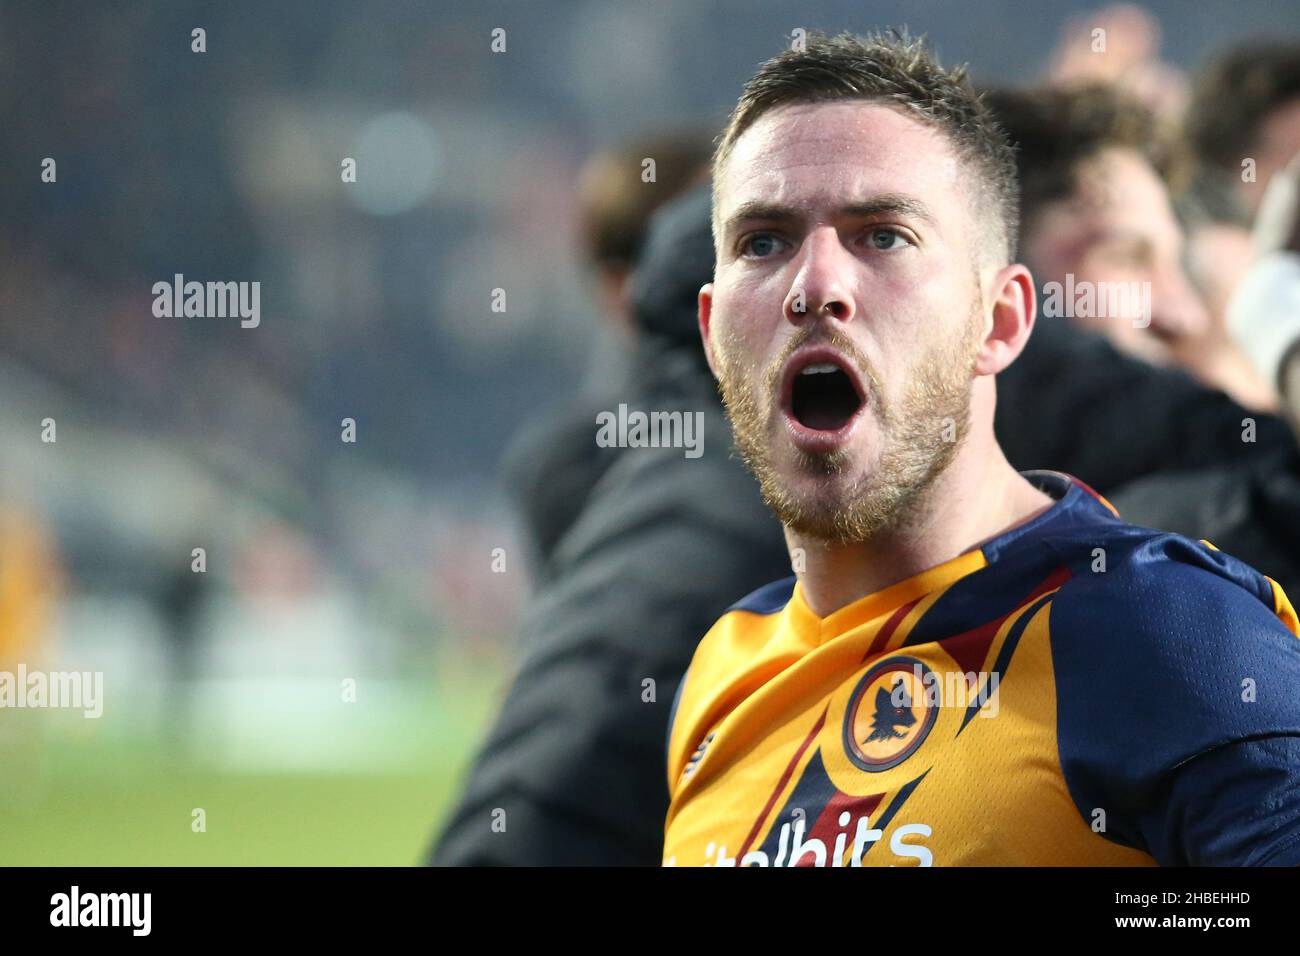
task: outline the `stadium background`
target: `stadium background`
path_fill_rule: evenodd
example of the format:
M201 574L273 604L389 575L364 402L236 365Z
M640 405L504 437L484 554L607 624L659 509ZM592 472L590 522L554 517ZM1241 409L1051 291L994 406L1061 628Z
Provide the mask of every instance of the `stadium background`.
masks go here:
M930 36L945 61L969 60L978 81L1017 84L1041 76L1069 16L1086 31L1091 4L1020 2L721 2L303 3L5 3L0 15L0 659L105 673L104 717L92 721L68 711L0 710L0 864L407 864L419 861L505 685L530 584L496 474L509 437L527 419L599 375L613 348L597 318L577 248L576 172L591 153L642 131L719 125L755 64L778 51L794 27L863 31L899 23ZM1300 7L1285 2L1193 3L1145 3L1161 25L1163 59L1188 71L1234 41L1300 30ZM155 319L150 286L173 277L262 282L261 327L241 330L237 319ZM340 158L357 158L358 183L340 183ZM40 162L57 159L58 183L40 183ZM191 548L206 548L208 572L191 573ZM507 312L489 311L489 291L508 290ZM489 52L494 27L507 29L507 53ZM192 28L207 30L207 53L190 52ZM357 420L357 443L340 442L342 418ZM57 443L39 441L43 418L57 420ZM191 809L206 810L206 833L191 832ZM341 702L340 681L357 681L356 703ZM492 549L504 548L506 573L491 571Z

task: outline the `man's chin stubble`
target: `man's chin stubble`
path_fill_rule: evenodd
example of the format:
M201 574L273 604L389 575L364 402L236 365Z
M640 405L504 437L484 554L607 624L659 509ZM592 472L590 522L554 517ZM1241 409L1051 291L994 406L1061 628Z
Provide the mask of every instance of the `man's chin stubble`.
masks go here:
M843 468L821 462L813 467L830 469L815 474L814 480L825 482L825 487L796 496L784 488L775 488L763 494L783 525L802 536L840 545L858 544L877 539L897 529L911 512L910 503L922 488L879 487L873 473L851 482L845 481Z
M790 479L780 473L762 450L741 447L742 456L758 481L763 499L783 525L800 535L838 544L860 543L888 532L905 516L912 489L879 486L875 469L852 480L847 476L853 460L851 452L843 449L824 454L810 454L795 448L791 465L794 478Z

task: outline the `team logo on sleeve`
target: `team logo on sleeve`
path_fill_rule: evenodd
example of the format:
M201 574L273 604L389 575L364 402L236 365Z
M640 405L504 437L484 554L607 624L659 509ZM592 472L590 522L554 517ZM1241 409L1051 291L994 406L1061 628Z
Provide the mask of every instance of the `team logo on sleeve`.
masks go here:
M931 671L922 661L911 657L893 657L874 666L861 678L850 698L843 726L843 741L848 756L855 766L869 772L880 772L896 766L913 754L921 745L937 719L938 708L926 691L926 683Z

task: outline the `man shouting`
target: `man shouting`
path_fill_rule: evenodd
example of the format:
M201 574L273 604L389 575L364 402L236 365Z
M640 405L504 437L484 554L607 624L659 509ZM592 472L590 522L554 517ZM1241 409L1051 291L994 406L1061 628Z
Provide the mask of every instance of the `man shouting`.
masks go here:
M766 63L748 83L718 145L713 172L714 279L699 294L699 328L741 451L784 529L795 574L735 604L703 638L680 689L670 729L665 864L714 866L1300 864L1300 649L1295 612L1276 582L1206 543L1126 525L1103 499L1067 474L1014 471L993 436L997 377L1023 350L1035 320L1033 277L1015 258L1017 172L1008 143L959 70L944 71L918 41L900 35L819 37Z

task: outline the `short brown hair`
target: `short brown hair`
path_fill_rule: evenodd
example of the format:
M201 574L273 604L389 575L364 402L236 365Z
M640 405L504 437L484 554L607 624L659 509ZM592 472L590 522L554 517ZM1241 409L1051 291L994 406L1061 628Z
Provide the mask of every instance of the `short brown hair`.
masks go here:
M1216 60L1197 76L1186 115L1186 136L1198 159L1238 173L1241 162L1255 146L1261 127L1268 114L1290 101L1300 97L1300 43L1257 43L1236 48Z
M832 38L818 32L809 33L800 48L788 50L765 62L746 84L716 147L713 162L715 242L719 237L716 192L724 168L739 137L765 113L785 105L861 100L887 104L945 133L975 173L982 203L994 216L1008 261L1014 258L1018 219L1018 204L1014 159L1006 139L970 84L965 65L946 71L929 51L923 38L914 38L902 29L861 37L846 32Z
M1082 164L1106 148L1127 148L1135 151L1151 163L1163 178L1169 175L1174 157L1170 141L1157 133L1153 114L1137 101L1105 85L1088 85L1068 88L1045 87L1026 90L995 90L986 92L985 99L1014 146L1020 189L1021 221L1026 232L1046 204L1072 196L1079 187L1078 173Z

